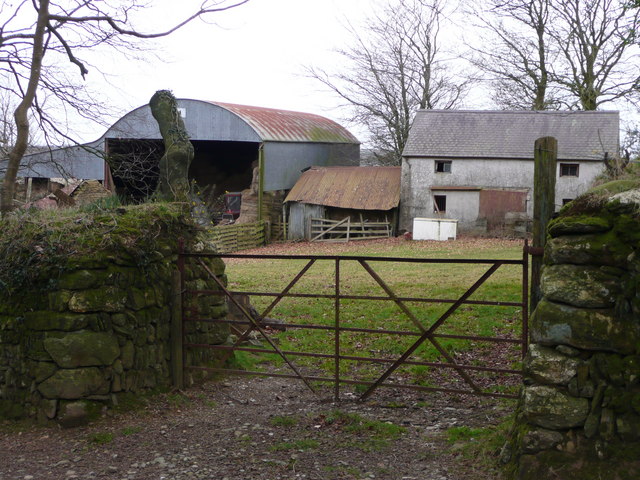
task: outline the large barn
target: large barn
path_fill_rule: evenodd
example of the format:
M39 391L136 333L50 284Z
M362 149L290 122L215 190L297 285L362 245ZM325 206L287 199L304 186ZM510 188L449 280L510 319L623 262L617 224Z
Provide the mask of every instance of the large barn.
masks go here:
M357 165L359 161L359 142L351 133L337 123L319 115L259 107L189 99L178 99L178 108L195 149L195 156L190 169L191 178L196 179L200 187L211 186L215 193L237 192L250 188L253 180L260 192L270 192L291 189L304 169L313 166ZM39 178L69 177L101 180L108 187L143 196L149 189L149 183L154 181L154 166L164 149L158 127L147 104L130 112L119 120L98 140L83 146L66 148L30 156L25 161L19 176ZM110 158L109 164L104 161L106 157Z

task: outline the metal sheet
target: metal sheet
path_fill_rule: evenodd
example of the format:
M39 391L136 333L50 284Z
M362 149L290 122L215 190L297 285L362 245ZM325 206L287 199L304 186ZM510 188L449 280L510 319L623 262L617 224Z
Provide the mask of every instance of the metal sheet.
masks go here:
M505 214L508 212L517 212L526 213L526 204L527 192L522 190L496 190L482 189L480 193L479 213L478 217L487 219L488 226L491 230L504 224L505 220Z
M260 107L217 102L208 102L233 112L254 128L263 141L304 142L337 143L359 143L356 137L339 124L322 116L306 113Z
M400 167L329 167L327 168L313 168L304 172L287 197L284 202L297 202L341 208L349 208L363 210L389 210L398 207L400 196Z

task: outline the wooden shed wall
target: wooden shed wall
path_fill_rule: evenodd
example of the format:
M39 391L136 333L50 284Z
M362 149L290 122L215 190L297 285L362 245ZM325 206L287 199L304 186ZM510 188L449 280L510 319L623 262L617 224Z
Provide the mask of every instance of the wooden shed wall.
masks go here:
M289 202L288 225L288 240L293 240L308 239L309 226L310 218L324 218L324 206L294 202Z

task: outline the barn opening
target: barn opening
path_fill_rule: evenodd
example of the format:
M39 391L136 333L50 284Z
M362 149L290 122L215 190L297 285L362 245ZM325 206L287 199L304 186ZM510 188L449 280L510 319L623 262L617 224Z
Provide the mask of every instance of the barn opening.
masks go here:
M253 171L258 161L259 143L253 142L209 141L191 140L194 147L194 157L189 172L190 178L196 181L200 191L209 199L217 198L229 192L240 192L250 187L253 176ZM134 202L144 201L154 192L158 181L158 164L164 152L163 140L139 139L107 139L107 149L113 184L118 194Z

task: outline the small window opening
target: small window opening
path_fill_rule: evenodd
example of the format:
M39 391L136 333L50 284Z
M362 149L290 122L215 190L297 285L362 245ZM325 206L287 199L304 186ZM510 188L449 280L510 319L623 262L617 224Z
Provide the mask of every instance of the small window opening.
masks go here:
M563 206L572 201L574 199L570 198L565 198L563 199L562 200L562 206Z
M577 164L561 163L560 166L560 176L571 176L578 177L579 175L579 165Z
M434 195L434 212L439 213L445 213L446 211L446 195Z
M452 162L450 161L436 161L435 164L435 172L438 173L451 173Z

